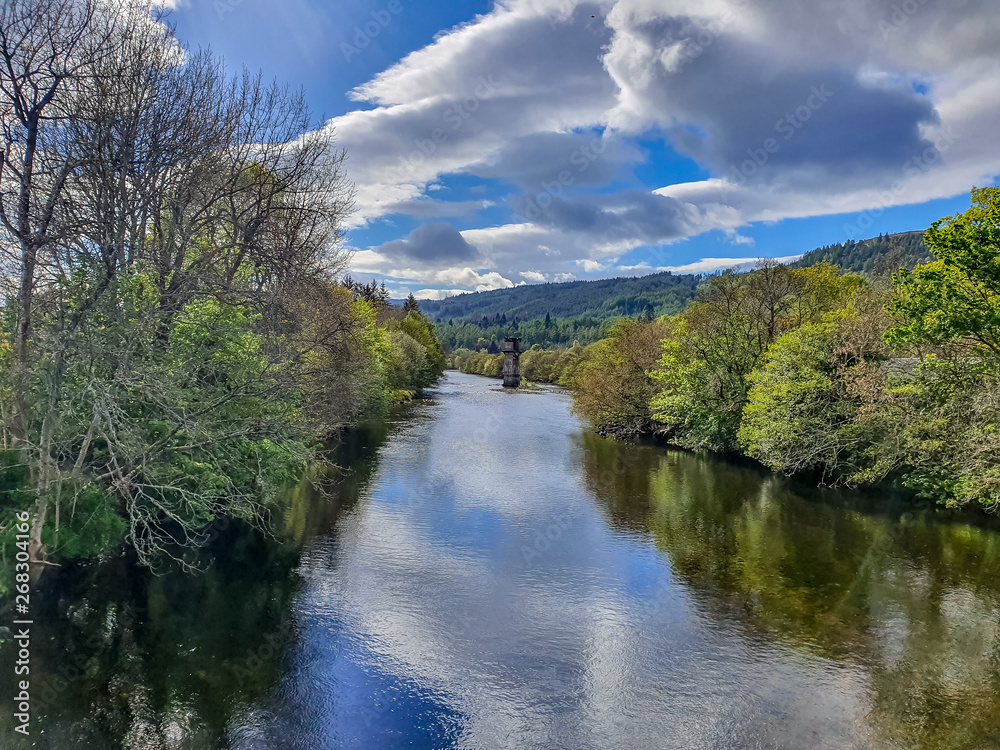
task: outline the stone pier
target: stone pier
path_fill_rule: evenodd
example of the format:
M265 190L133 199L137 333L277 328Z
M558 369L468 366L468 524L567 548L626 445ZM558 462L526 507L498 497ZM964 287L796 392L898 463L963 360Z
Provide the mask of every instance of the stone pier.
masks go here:
M503 377L503 386L506 388L518 388L520 384L520 370L519 359L521 351L521 338L505 338L501 344L500 349L504 354Z

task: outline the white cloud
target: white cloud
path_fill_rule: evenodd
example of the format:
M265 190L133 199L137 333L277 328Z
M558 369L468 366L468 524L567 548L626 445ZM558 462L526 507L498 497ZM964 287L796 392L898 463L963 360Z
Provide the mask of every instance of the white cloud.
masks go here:
M434 270L415 268L389 268L379 272L387 277L398 281L470 287L464 291L482 291L513 287L514 283L497 272L489 271L481 273L469 267L456 267Z
M650 271L657 272L669 271L680 274L690 274L709 273L720 270L731 269L744 269L752 266L761 260L761 258L704 258L694 262L682 265L658 267ZM772 259L780 263L788 263L799 259L801 254L780 257Z
M585 272L591 273L603 271L605 267L601 263L588 259L577 260L578 265L582 266Z
M727 240L730 244L739 245L752 245L755 243L754 239L740 234L734 229L725 229L725 235Z
M527 271L519 273L520 276L527 281L532 282L537 282L539 283L547 281L546 275L538 271Z
M350 269L355 272L366 273L382 273L388 266L389 261L385 256L373 250L354 250L350 256Z
M718 229L735 245L753 244L739 229L752 223L837 214L851 214L844 235L865 236L879 232L878 215L885 208L958 195L1000 175L1000 141L994 136L1000 115L1000 19L990 0L967 0L959 7L926 3L896 25L893 0L804 5L798 0L749 3L744 0L654 0L506 0L470 22L444 33L355 90L351 96L372 106L330 121L351 155L350 172L358 187L358 223L396 212L429 219L471 214L486 202L430 200L444 175L465 174L516 185L513 209L531 219L461 230L467 248L448 232L451 257L435 254L446 232L358 252L353 266L372 272L393 271L422 282L491 287L531 273L558 280L579 266L588 274L610 273L617 258L636 247L660 247L648 267L711 269L718 257L671 265L670 244ZM663 137L711 176L697 182L641 187L628 178L641 153L633 136ZM593 192L593 186L622 180L623 190ZM585 158L581 149L597 143L601 153ZM572 179L561 185L553 181L564 170ZM547 204L534 216L530 202ZM439 281L439 272L464 281Z
M439 300L469 292L463 289L422 289L414 292L414 296L418 299Z
M462 284L474 287L476 291L484 291L512 287L515 283L496 272L490 272L483 274L478 273L469 268L461 269L448 269L437 274L437 279L443 283Z

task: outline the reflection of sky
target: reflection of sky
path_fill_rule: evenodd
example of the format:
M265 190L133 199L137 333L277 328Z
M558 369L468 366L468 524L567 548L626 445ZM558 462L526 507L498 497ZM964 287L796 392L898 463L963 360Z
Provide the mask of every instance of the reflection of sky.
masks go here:
M290 748L378 747L561 748L881 748L866 733L866 676L849 668L750 636L736 624L699 610L689 591L671 576L669 563L647 538L613 532L583 479L574 436L580 429L563 394L502 394L488 380L452 374L430 410L434 418L406 423L382 448L380 466L363 499L332 536L317 542L304 556L305 590L299 603L300 633L291 668L256 730L245 728L242 749L264 740Z

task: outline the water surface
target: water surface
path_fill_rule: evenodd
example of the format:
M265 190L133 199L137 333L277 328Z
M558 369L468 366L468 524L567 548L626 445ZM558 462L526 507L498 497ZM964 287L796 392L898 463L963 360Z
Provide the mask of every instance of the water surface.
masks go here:
M1000 535L985 524L873 495L811 491L752 467L653 447L612 444L583 429L563 391L503 392L493 380L452 373L428 401L409 405L386 428L357 434L321 491L298 488L273 540L235 526L219 530L213 566L197 577L175 571L156 577L134 570L125 558L44 585L34 648L37 707L34 747L331 750L335 748L703 748L707 749L1000 748ZM6 702L0 722L2 747L15 746ZM0 648L3 674L11 674L11 648Z

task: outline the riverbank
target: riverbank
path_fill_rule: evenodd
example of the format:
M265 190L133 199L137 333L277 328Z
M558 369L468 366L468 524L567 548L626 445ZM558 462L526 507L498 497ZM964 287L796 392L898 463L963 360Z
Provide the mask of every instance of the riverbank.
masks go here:
M838 490L813 490L739 462L599 438L572 414L569 394L551 388L513 399L491 380L450 372L427 399L400 406L388 423L349 435L338 460L342 468L315 489L307 483L291 492L272 537L240 524L224 529L205 551L212 563L197 576L173 566L157 575L117 558L55 578L39 592L33 672L38 697L37 734L43 748L182 745L190 750L394 746L567 748L620 746L731 749L755 741L777 750L987 747L1000 729L993 614L1000 607L1000 538L996 530L962 522L948 511ZM18 750L7 705L0 703L0 743ZM12 667L10 644L2 644L0 671Z
M688 309L667 318L618 319L603 340L584 348L547 352L534 347L522 357L524 376L534 380L552 380L571 389L576 409L601 434L627 439L658 433L680 448L745 455L782 474L813 478L819 484L876 487L899 482L920 498L950 506L977 505L989 510L1000 506L1000 338L996 273L998 247L992 238L1000 224L1000 188L973 189L970 210L934 223L923 238L936 260L880 278L863 277L823 262L799 269L766 260L746 272L728 271L706 278ZM478 374L495 375L501 357L486 350L454 352L450 365Z

